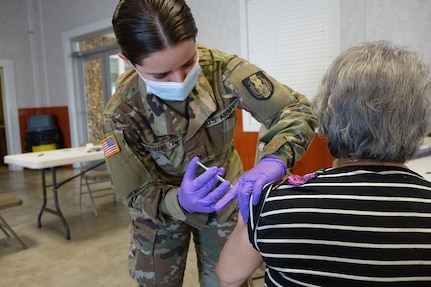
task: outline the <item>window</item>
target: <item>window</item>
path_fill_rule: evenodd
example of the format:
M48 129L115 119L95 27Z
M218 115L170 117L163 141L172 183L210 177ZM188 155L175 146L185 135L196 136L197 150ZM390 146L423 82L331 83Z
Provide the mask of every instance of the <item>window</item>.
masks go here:
M311 99L314 97L319 83L326 69L338 51L338 38L339 0L304 0L300 1L290 0L243 0L242 7L245 11L243 23L246 27L246 56L249 61L259 66L278 80ZM260 125L249 116L243 114L243 119L245 131L257 131Z

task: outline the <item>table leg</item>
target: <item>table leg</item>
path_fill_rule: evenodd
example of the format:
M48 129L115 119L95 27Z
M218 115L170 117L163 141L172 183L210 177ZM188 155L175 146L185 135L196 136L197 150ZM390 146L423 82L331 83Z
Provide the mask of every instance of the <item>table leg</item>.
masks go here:
M42 184L43 202L41 209L39 213L37 223L39 228L41 228L42 227L41 220L42 215L44 210L45 210L47 202L46 184L45 175L45 169L40 169L39 172L41 176Z
M45 169L39 169L41 176L42 181L43 203L41 209L38 216L38 225L39 229L42 225L41 222L41 218L44 211L48 212L55 215L59 216L64 226L65 231L66 235L66 239L70 240L70 232L68 224L64 216L61 211L58 200L58 189L64 184L99 166L105 162L102 161L73 176L62 181L57 184L56 173L56 168L51 166L52 185L47 185L45 178ZM52 186L53 192L53 198L55 209L47 208L47 188Z
M52 182L53 198L55 209L53 209L46 207L47 203L47 194L46 190L48 186L46 184L45 177L45 173L44 169L41 169L40 171L42 179L43 200L43 204L38 217L38 227L41 227L41 217L43 212L45 211L55 215L59 216L64 226L65 231L67 240L70 240L70 232L69 227L66 220L61 211L58 200L58 193L57 189L58 187L56 179L56 172L55 167L51 167Z

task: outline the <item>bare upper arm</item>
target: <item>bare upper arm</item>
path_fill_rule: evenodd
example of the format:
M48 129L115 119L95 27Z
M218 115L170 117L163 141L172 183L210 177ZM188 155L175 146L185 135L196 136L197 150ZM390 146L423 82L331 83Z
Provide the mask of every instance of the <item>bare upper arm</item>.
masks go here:
M216 271L219 278L221 287L228 287L241 286L263 262L262 258L259 252L253 248L248 238L248 233L247 226L243 221L239 212L238 216L238 220L237 224L222 250L220 256L219 261L216 267Z

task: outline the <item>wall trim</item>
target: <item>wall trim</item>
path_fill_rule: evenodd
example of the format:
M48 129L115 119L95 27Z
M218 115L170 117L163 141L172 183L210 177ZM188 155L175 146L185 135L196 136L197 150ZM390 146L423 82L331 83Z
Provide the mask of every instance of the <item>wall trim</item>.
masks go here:
M6 134L7 152L9 154L16 154L21 153L21 143L19 130L18 115L18 111L16 90L16 86L14 64L12 60L8 59L0 59L0 68L2 68L3 82L2 81L3 92L3 96L2 100L5 119ZM22 170L22 167L14 165L9 165L9 170Z

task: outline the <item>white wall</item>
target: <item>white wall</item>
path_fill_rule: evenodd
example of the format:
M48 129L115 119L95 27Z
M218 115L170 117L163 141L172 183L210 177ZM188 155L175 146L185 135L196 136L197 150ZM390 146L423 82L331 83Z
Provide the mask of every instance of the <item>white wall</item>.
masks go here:
M31 54L29 40L29 33L27 19L27 12L26 1L4 0L0 0L0 8L0 59L13 60L15 67L16 89L18 104L20 106L25 106L25 102L31 105L35 104L33 95L34 89Z
M431 36L430 32L431 22L431 1L424 0L341 0L341 51L362 41L369 41L385 39L401 45L405 45L419 52L431 62Z
M198 29L198 34L197 41L209 47L214 47L229 53L237 54L239 55L241 51L239 5L239 0L186 0L195 18Z

